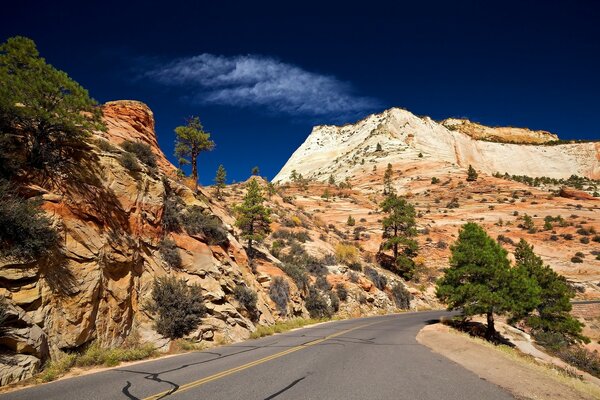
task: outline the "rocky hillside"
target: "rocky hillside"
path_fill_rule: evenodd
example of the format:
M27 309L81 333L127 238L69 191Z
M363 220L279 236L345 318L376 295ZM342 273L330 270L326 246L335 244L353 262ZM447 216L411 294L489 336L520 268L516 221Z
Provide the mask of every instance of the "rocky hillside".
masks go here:
M533 131L527 128L505 127L489 127L464 119L449 118L440 123L450 130L455 130L468 135L473 138L479 140L484 140L503 143L528 144L541 144L559 140L558 135L545 131Z
M374 114L356 123L342 126L316 126L306 140L294 153L274 179L277 183L289 181L292 171L296 170L308 178L324 181L332 174L342 179L363 175L375 166L420 160L444 163L449 170L458 171L472 164L476 169L491 174L496 173L536 177L565 178L574 175L600 180L600 142L553 145L525 145L476 140L481 137L492 141L500 138L504 141L523 140L523 136L533 142L554 138L551 134L512 128L488 128L463 121L459 124L448 120L444 123L438 123L427 117L418 117L404 109L392 108L380 114Z
M132 101L108 102L103 108L107 132L97 132L88 142L85 154L67 172L48 179L31 179L20 184L24 197L41 199L43 209L53 222L62 239L62 247L58 254L42 261L23 263L4 260L0 262L0 294L8 303L10 332L1 340L0 385L29 377L47 361L65 352L79 351L94 342L104 346L120 346L129 336L166 350L171 342L155 332L154 315L148 309L153 283L158 276L174 276L200 286L208 314L187 339L209 344L243 340L260 324L271 324L280 319L310 316L305 304L310 287L318 283L318 291L326 300L325 307L334 308L332 286L340 284L346 293L335 308L339 314L363 315L397 310L390 290L394 284L404 285L400 279L374 266L369 280L363 272L349 270L348 263L361 263L358 253L335 258L336 245L341 239L336 236L327 241L319 237L326 227L280 195L273 194L269 203L275 209L272 228L275 233L266 243L270 247L278 234L280 239L272 255L269 247L258 247L259 254L251 265L243 245L237 240L231 206L242 198L244 187L239 185L225 189L227 203L216 200L212 190L200 189L197 194L188 181L176 177L175 170L157 146L152 112L145 104ZM186 227L176 231L166 231L165 224L166 215L175 211L184 215L198 211L224 229L226 239L212 240L208 231L192 232ZM157 159L157 167L123 161L126 151L120 146L125 139L148 144ZM164 238L172 240L181 259L180 266L171 267L159 249ZM275 305L269 290L275 276L280 276L290 289L286 298ZM249 310L236 299L235 292L240 285L258 294L255 309ZM386 284L373 285L373 275L380 277L377 271L389 277ZM427 299L415 299L412 306L429 304ZM283 224L290 227L283 233L280 228ZM300 276L296 265L303 265ZM312 270L304 272L309 263Z

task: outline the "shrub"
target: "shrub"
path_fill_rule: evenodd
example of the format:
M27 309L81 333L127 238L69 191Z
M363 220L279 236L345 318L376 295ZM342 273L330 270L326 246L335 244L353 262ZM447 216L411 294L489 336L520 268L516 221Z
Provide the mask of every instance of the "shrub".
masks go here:
M446 208L450 209L459 208L460 206L457 198L453 198L448 204L447 202Z
M409 291L405 288L403 284L399 283L392 287L391 291L393 300L398 308L403 309L407 309L410 307L410 303L412 296Z
M295 283L299 290L305 290L308 286L309 281L308 276L305 270L301 267L297 265L290 263L285 262L279 266Z
M15 259L26 261L31 261L47 255L59 245L60 237L52 226L51 221L39 207L40 202L33 200L27 200L17 195L17 189L8 182L0 180L0 258Z
M442 250L447 248L448 246L446 242L442 240L439 240L436 245L437 248Z
M120 146L128 153L133 154L141 162L152 169L157 167L156 157L151 148L148 144L140 142L125 140Z
M600 243L600 235L595 235L592 239L592 241L599 243Z
M321 263L324 265L335 265L337 264L337 260L334 254L330 253L328 253L321 259Z
M248 311L252 320L256 320L258 316L257 303L258 296L256 292L244 285L236 285L234 292L234 296L237 301Z
M289 300L289 285L285 279L277 275L272 281L269 290L269 295L275 304L281 316L287 315L287 307Z
M497 241L501 243L505 243L507 244L514 245L515 244L513 240L510 238L502 234L501 234L497 236Z
M305 301L306 308L309 312L310 318L322 318L331 317L332 311L328 305L325 299L315 288L312 287L309 289L309 293Z
M192 206L187 209L187 212L183 214L181 220L187 232L191 235L202 233L209 244L223 245L228 243L227 231L225 229L218 218L214 216L208 216L203 213L201 208L197 206Z
M337 295L340 300L345 301L347 300L348 293L346 288L344 284L343 283L339 283L337 284L336 284L335 288Z
M574 263L583 263L583 259L577 256L573 256L571 259L571 262Z
M119 160L122 166L128 170L129 171L133 173L141 171L141 168L135 155L131 153L127 152L125 152L120 155Z
M368 268L365 268L365 274L373 283L379 290L384 290L387 284L387 280L385 276L381 275L374 269L370 267L366 267Z
M580 238L580 242L583 244L589 244L590 242L590 241L589 237L585 236L587 237L582 237Z
M358 250L355 246L348 244L338 243L335 248L335 255L338 261L339 262L348 265L353 262L357 262L359 254Z
M114 153L120 151L108 141L102 138L97 138L94 142L99 149L105 152L109 152Z
M160 241L159 247L159 251L164 261L172 268L181 268L182 260L177 246L175 242L169 238L165 238Z
M152 301L149 307L150 311L158 314L156 321L156 328L157 332L166 337L173 338L179 338L187 334L197 327L200 322L202 317L206 314L200 287L196 285L188 286L184 279L177 279L173 277L160 277L155 280L152 291Z
M181 229L181 214L183 206L183 202L179 197L174 195L170 195L165 198L163 206L163 214L162 221L163 229L168 232L179 232Z
M340 299L337 294L336 292L332 291L329 292L330 305L331 309L333 312L334 313L339 311L340 303Z
M592 351L580 346L574 346L561 350L558 354L560 358L572 365L582 370L587 372L596 377L600 377L600 357L597 351Z
M324 291L331 291L332 287L330 283L327 280L325 276L318 276L315 283L316 287Z
M438 184L440 181L440 179L436 177L432 177L431 180L431 184Z
M347 220L346 224L349 226L354 226L355 224L355 219L350 215Z
M355 261L348 264L348 268L354 271L361 272L362 272L362 265L359 261Z

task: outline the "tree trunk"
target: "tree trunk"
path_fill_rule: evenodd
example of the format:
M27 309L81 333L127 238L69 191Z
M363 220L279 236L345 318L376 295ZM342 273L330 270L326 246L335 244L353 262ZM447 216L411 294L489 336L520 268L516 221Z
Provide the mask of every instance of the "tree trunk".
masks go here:
M396 243L394 243L393 248L394 260L397 260L398 256L398 244ZM394 238L398 237L397 236L398 228L396 227L394 227Z
M191 157L192 171L192 177L194 181L195 189L196 193L197 191L198 179L197 160L197 154L193 153L192 153Z
M487 314L487 323L486 338L489 340L493 338L496 332L495 329L494 322L493 311L489 310Z

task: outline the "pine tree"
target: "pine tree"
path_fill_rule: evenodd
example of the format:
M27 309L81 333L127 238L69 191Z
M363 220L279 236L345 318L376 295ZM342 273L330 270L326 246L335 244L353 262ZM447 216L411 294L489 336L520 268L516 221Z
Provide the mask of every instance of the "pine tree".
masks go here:
M570 301L575 296L575 292L568 284L565 278L551 269L548 265L544 265L543 260L533 252L533 246L530 245L522 238L515 249L516 266L522 268L529 277L537 282L541 290L539 302L535 308L536 313L525 317L525 322L532 330L535 336L540 336L540 333L560 335L568 343L584 342L588 343L589 339L582 334L583 324L569 314L572 308Z
M214 179L216 191L216 195L218 199L222 199L222 191L225 187L226 177L226 171L222 164L218 166L218 168Z
M391 163L388 163L383 179L384 185L383 194L386 195L390 195L394 193L393 182L392 184L393 171Z
M346 225L347 224L349 226L354 226L355 224L355 219L350 215L349 214L347 221Z
M476 181L478 177L478 173L476 171L472 166L473 165L469 165L467 176L467 181Z
M466 223L459 233L459 238L451 248L450 267L445 271L445 275L438 281L436 295L441 301L446 303L449 310L461 310L463 315L467 317L480 314L485 314L487 318L487 327L486 336L489 340L495 336L494 315L510 314L515 315L525 315L532 310L539 302L540 288L533 279L529 278L522 268L511 268L506 251L486 233L482 227L474 223Z
M192 167L192 177L195 185L198 181L198 156L203 151L209 151L213 149L216 144L210 138L210 133L204 131L204 129L198 117L189 117L185 126L180 126L175 128L176 137L175 154L178 158L180 164L186 164L191 163Z
M380 143L377 143L376 148L376 152L380 152L382 151L382 147Z
M251 174L254 176L258 176L260 172L258 166L256 166L252 168Z
M334 175L330 175L329 179L328 180L328 184L331 185L335 185L335 180L333 176Z
M242 203L234 208L237 217L235 225L240 229L242 233L241 237L248 241L248 255L253 256L253 243L262 241L267 234L271 232L270 225L270 216L271 210L263 204L265 200L262 194L262 190L257 179L251 179L246 186L247 191Z
M388 215L382 219L384 241L381 246L386 250L392 249L394 259L397 265L407 277L411 277L414 264L411 258L416 255L418 247L417 243L413 238L417 235L415 218L416 216L414 206L404 199L399 197L394 194L390 194L380 205L382 211ZM403 254L399 254L402 247Z
M36 168L60 166L78 149L93 130L106 130L101 120L102 112L96 101L90 98L88 92L64 72L56 69L47 63L39 54L34 42L27 38L18 36L9 39L0 46L0 165L0 169L8 173L17 169L22 164L20 155L24 155L27 164Z

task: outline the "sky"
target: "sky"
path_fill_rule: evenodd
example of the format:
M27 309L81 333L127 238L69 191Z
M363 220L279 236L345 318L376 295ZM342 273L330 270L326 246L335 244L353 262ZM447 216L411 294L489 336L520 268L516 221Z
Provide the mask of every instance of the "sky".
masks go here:
M515 126L552 131L564 139L600 139L598 120L600 101L600 2L591 0L445 1L294 2L172 1L38 1L20 0L4 4L0 22L0 41L19 34L32 38L47 61L81 83L98 102L123 99L143 100L153 110L160 147L173 162L174 128L185 123L187 116L198 116L215 142L215 150L200 155L199 173L202 184L211 184L219 163L225 165L229 182L246 180L253 166L259 166L261 175L272 178L309 134L313 125L350 123L391 107L400 107L439 120L450 117L464 117L490 126Z

